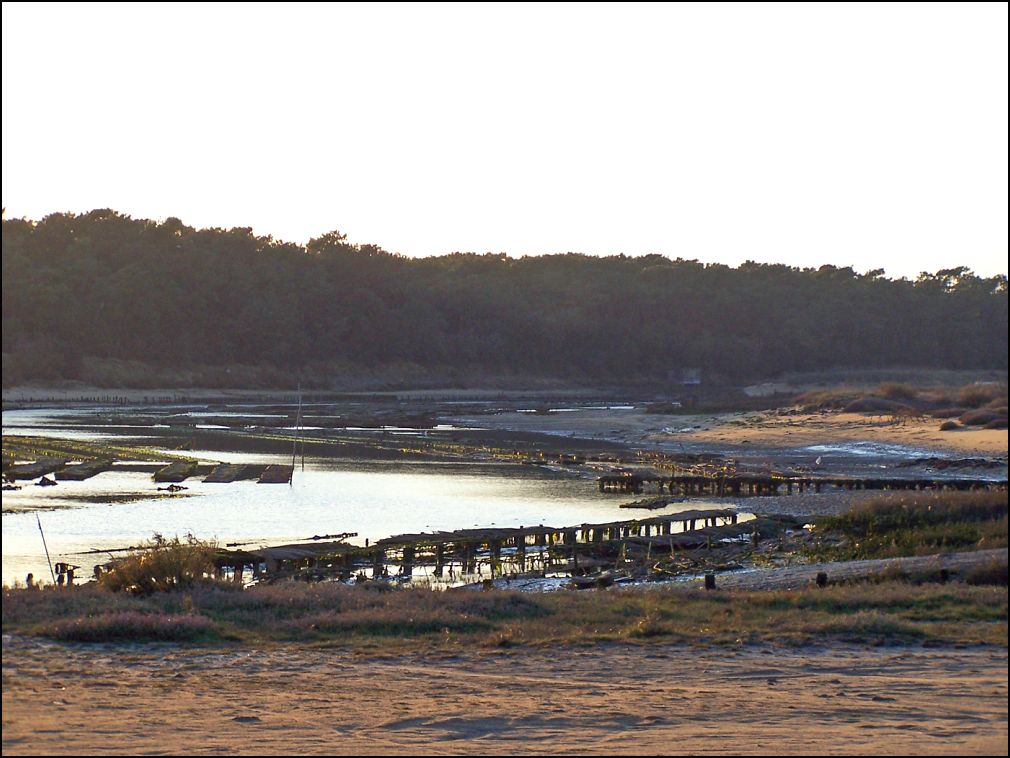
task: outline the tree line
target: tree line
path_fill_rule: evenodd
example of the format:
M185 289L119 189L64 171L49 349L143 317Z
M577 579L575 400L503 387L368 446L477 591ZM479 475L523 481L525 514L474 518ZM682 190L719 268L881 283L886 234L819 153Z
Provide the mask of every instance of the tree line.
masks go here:
M194 229L173 217L161 222L131 218L107 209L81 214L57 213L40 220L3 220L2 348L18 371L4 381L28 381L41 372L74 378L86 358L140 361L155 366L264 366L321 378L330 366L452 368L458 374L537 376L595 381L663 380L688 367L731 381L828 368L929 367L1007 369L1007 276L980 277L963 267L922 274L914 281L830 266L813 269L748 262L736 268L656 255L601 257L571 254L511 258L503 254L456 253L419 259L391 253L374 244L355 244L335 230L300 246L253 234L250 228Z

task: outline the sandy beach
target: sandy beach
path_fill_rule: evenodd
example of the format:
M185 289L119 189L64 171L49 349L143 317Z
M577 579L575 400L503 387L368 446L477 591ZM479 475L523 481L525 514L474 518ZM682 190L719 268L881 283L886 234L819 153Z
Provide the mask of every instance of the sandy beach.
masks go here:
M788 649L756 648L694 650L668 645L627 646L403 656L395 658L357 658L340 649L283 648L240 651L151 646L68 646L4 637L3 754L546 754L1005 754L1007 749L1007 654L1005 649L944 650L895 648Z

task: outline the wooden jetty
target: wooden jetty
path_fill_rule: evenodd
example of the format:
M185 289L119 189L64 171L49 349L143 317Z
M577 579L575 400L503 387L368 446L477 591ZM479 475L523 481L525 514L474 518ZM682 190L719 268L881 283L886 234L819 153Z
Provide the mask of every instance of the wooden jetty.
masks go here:
M86 461L79 464L68 466L56 472L56 478L59 480L78 481L84 481L102 472L110 470L113 466L113 462L110 458L100 460Z
M619 544L630 541L636 544L655 543L654 551L685 549L707 543L724 529L730 537L753 532L757 527L754 521L738 523L739 513L731 509L694 510L642 519L562 527L544 526L474 529L398 535L379 540L372 545L358 546L339 541L290 544L272 547L220 551L216 560L217 572L241 582L250 569L252 578L265 581L288 578L315 580L338 577L347 579L358 574L374 579L396 576L410 578L418 567L430 568L432 576L498 576L529 571L579 573L589 566L611 565L614 561L604 556L617 553Z
M625 473L598 477L597 483L600 492L641 493L647 484L655 484L659 493L667 491L672 495L721 497L766 496L820 491L827 489L860 490L952 490L1007 489L1007 481L975 478L905 478L821 477L777 475L753 475L743 474L719 476L688 475L672 476L649 474Z

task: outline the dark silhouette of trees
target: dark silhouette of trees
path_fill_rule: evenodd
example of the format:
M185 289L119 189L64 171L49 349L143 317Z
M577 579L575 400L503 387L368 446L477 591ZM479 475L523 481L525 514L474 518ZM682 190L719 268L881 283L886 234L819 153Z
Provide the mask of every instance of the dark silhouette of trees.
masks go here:
M375 245L352 243L336 230L313 239L305 247L254 235L250 229L193 229L174 217L161 222L134 219L104 208L80 215L57 213L36 222L20 219L3 220L3 352L23 367L16 379L74 377L86 357L140 361L157 366L270 366L282 371L326 371L333 366L381 371L383 367L407 365L459 375L516 375L611 381L664 379L669 372L692 366L728 380L752 379L798 370L903 366L1007 369L1007 277L982 278L962 267L921 274L915 281L886 279L879 270L864 274L833 266L805 269L748 262L737 268L653 255L596 257L574 254L513 258L500 254L459 253L417 260L387 252Z

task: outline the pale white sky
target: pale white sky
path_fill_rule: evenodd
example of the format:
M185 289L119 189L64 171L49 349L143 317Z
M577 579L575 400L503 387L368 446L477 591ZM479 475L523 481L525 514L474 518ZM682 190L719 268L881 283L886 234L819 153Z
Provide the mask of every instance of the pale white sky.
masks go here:
M177 216L192 226L250 226L258 233L301 243L332 229L410 256L453 252L660 254L736 265L746 259L812 267L827 263L903 276L964 264L985 275L1007 272L1007 4L519 5L2 4L2 179L7 218L107 207L144 219Z

